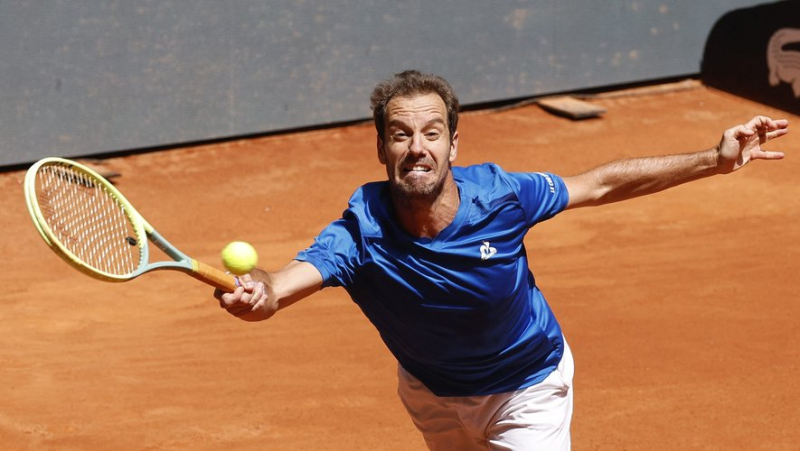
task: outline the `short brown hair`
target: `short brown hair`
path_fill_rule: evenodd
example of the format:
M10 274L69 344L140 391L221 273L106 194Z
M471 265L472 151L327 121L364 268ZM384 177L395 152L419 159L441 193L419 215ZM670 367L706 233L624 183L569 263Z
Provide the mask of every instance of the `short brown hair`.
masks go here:
M450 139L452 139L457 128L458 119L459 103L454 91L447 81L442 77L431 74L426 74L416 70L407 70L397 74L391 79L383 81L376 86L370 98L374 121L377 132L380 138L384 140L386 107L393 97L408 97L420 94L434 93L440 96L446 106Z

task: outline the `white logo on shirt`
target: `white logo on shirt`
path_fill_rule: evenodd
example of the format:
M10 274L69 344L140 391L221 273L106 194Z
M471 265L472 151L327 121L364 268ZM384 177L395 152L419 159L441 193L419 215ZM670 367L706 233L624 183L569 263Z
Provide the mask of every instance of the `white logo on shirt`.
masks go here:
M481 256L481 260L486 260L488 259L497 253L497 252L496 248L490 246L490 244L488 241L484 241L480 249Z
M534 173L545 178L548 184L550 193L555 195L555 186L553 181L551 177L547 174L539 172Z

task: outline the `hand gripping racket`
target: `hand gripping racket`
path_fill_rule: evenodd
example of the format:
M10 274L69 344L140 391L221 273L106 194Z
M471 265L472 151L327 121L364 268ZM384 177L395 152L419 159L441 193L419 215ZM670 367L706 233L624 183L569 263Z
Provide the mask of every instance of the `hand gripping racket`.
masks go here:
M26 202L36 228L52 250L73 267L90 276L104 281L119 282L127 281L153 270L168 269L181 271L224 291L233 292L239 281L232 276L187 256L166 240L140 215L123 195L107 180L88 167L66 159L50 157L36 162L27 172L24 183ZM150 262L148 242L152 242L174 260Z

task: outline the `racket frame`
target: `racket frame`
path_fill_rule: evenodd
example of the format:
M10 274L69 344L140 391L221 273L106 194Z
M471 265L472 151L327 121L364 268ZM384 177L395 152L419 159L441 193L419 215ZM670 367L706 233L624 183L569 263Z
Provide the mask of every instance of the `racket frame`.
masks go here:
M226 291L233 291L240 284L237 278L196 260L182 252L162 236L152 227L115 186L91 168L74 161L57 157L48 157L38 161L27 171L24 182L24 188L26 203L37 231L52 250L65 261L79 271L94 278L110 282L126 282L150 271L167 269L180 271L190 275L208 284ZM135 240L140 252L139 264L135 270L127 274L116 274L105 271L88 264L78 257L65 245L58 238L47 222L37 200L36 187L37 175L42 166L61 166L82 173L94 183L107 192L122 209L136 235ZM161 261L149 262L150 252L148 240L175 261Z

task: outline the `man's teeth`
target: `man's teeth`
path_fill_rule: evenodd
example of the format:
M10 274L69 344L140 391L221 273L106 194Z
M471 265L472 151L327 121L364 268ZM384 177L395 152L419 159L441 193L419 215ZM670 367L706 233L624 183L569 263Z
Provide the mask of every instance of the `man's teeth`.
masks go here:
M427 172L429 169L427 167L419 166L414 166L408 171L417 172Z

